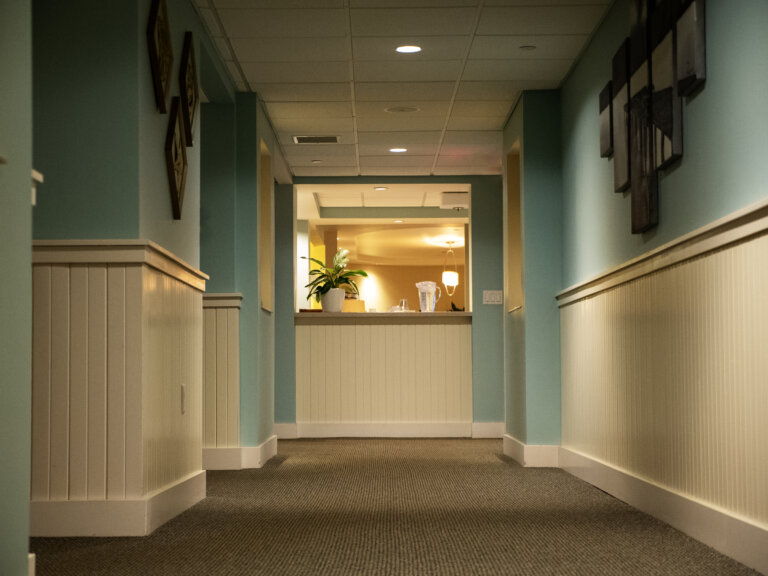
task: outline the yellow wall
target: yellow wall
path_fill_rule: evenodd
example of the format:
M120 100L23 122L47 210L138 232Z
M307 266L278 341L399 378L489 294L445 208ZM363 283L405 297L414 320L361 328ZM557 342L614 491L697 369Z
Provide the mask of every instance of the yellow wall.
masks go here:
M465 307L466 276L463 265L458 267L459 275L459 283L453 296L448 296L441 282L443 266L382 266L362 265L350 262L349 268L354 269L361 268L368 273L369 278L363 278L358 282L361 292L361 298L365 300L366 309L375 308L377 312L387 312L393 306L397 305L401 298L407 298L410 309L419 310L418 290L415 286L415 282L428 280L435 281L442 291L442 296L435 307L437 311L450 311L452 300L460 309Z

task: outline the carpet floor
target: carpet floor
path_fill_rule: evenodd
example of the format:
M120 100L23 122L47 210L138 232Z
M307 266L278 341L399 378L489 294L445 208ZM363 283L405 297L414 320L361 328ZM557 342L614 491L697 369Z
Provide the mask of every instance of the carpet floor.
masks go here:
M751 570L559 469L525 469L503 455L501 440L423 439L332 439L279 441L279 455L258 470L208 472L207 498L144 538L33 538L30 547L37 556L37 575L305 575L337 574L470 575L755 575Z

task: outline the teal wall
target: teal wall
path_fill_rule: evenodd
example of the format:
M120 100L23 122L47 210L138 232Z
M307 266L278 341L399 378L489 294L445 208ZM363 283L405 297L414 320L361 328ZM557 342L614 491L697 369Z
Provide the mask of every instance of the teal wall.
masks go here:
M200 111L195 126L195 145L187 148L188 167L181 221L173 220L166 172L164 147L169 116L156 110L149 64L146 29L151 0L116 0L108 3L89 0L75 4L50 0L34 0L34 155L36 167L46 175L47 187L42 191L34 218L35 238L139 238L153 240L197 268L200 264L199 245L200 201ZM168 0L174 58L171 95L179 95L178 74L185 30L194 32L196 59L203 88L210 85L214 93L226 93L229 81L201 22L187 0Z
M8 163L0 165L0 267L3 271L3 279L0 283L0 425L0 461L2 465L0 476L0 574L11 576L26 576L28 560L31 420L30 384L31 380L31 233L30 173L32 166L32 77L31 71L32 35L30 3L10 0L1 0L0 5L0 153Z
M276 422L291 423L296 421L295 373L294 278L295 261L294 256L294 224L295 218L294 201L295 197L292 185L277 185L275 192L275 369L275 408L274 417Z
M208 104L201 105L201 131L206 135L201 144L201 198L200 221L200 267L209 277L205 290L210 293L228 293L235 292L235 232L234 221L236 213L236 180L235 176L236 156L235 138L236 128L234 103Z
M768 3L763 0L707 0L706 7L707 79L703 89L692 98L683 101L684 156L679 164L660 175L660 220L657 229L642 235L631 235L630 230L630 196L612 192L613 160L600 159L597 114L598 94L611 75L611 57L629 30L631 1L617 0L606 19L562 90L564 210L563 237L564 256L563 286L572 285L637 256L721 217L766 197L764 164L768 145L768 115L764 102L768 84L765 63L768 59L768 38L763 29L768 19Z
M521 147L521 221L522 229L524 310L508 319L506 333L508 345L505 352L507 361L507 431L527 444L559 444L561 431L560 388L560 334L559 313L555 297L562 287L562 187L560 97L559 91L535 91L523 93L522 100L505 130L505 150L517 140ZM524 413L521 409L520 402L524 402Z
M405 177L382 177L294 178L294 184L310 183L339 184L368 183L372 184L401 183L469 183L471 187L471 234L470 245L472 264L473 308L472 330L473 394L473 420L477 422L502 422L504 417L503 358L503 306L482 304L482 290L503 290L502 243L502 179L498 176L461 176ZM295 399L281 396L287 392L283 386L279 401L290 410L295 413Z

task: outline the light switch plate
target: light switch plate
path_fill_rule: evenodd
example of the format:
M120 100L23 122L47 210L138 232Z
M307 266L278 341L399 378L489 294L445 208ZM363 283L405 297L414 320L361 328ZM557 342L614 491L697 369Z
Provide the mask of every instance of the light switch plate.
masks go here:
M497 305L501 305L503 302L503 290L483 290L483 304Z

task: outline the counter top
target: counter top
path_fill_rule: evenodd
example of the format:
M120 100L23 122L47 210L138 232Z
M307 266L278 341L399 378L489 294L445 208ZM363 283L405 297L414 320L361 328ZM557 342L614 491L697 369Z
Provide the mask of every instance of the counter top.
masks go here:
M388 312L346 313L310 312L302 312L294 314L295 325L386 325L419 324L472 324L472 314L468 312L435 312L431 313L409 312L392 313Z

